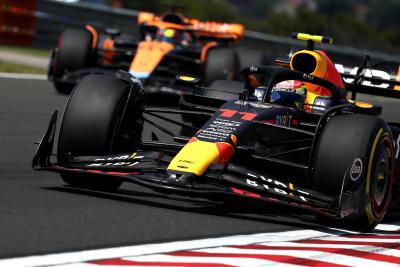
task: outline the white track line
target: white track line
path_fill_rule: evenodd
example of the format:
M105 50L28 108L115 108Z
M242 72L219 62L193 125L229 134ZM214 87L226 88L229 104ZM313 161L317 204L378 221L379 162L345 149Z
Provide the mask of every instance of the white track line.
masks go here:
M306 239L321 239L328 240L343 239L347 240L348 238L336 236L343 234L349 234L345 231L333 230L332 228L328 233L323 231L311 230L300 230L270 233L264 233L248 235L239 235L227 237L215 238L209 238L197 240L172 242L157 244L152 244L110 248L73 252L23 257L0 260L0 266L25 267L52 266L52 265L79 266L87 266L92 265L84 262L96 260L118 258L128 258L140 256L144 258L147 254L150 258L156 254L169 253L169 252L193 250L216 248L226 246L257 244L273 245L275 243L296 241ZM396 225L381 225L377 228L381 231L387 230L389 234L399 230L400 226ZM363 250L362 246L358 246L358 250ZM362 241L369 241L367 237ZM383 243L386 239L380 239ZM318 246L315 243L311 246ZM341 245L343 248L348 246Z
M28 74L10 73L0 73L0 78L18 79L22 79L37 80L47 80L47 76L46 75L32 74Z
M321 231L309 230L298 230L294 231L267 233L248 235L240 235L228 237L216 238L211 238L189 241L182 241L157 244L142 245L91 250L85 251L53 254L15 258L0 260L0 266L15 267L32 267L58 265L72 263L78 263L88 261L104 259L128 257L144 255L165 253L183 250L189 250L223 246L240 245L245 245L257 243L272 242L284 242L293 241L310 238L321 238L333 235Z

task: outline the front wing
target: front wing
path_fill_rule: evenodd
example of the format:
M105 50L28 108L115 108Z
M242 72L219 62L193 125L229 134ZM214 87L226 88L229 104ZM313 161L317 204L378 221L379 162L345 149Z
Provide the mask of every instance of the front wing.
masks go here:
M172 158L169 154L158 151L138 151L130 153L102 156L84 156L72 157L66 162L59 162L53 163L51 159L57 119L57 110L52 115L49 126L38 146L33 159L32 165L35 170L45 170L68 174L83 174L105 176L111 179L119 179L149 188L160 192L213 199L221 199L233 197L238 197L298 208L313 214L318 214L338 219L347 216L341 206L349 206L346 200L351 198L345 191L339 196L329 196L282 181L267 174L261 174L238 165L232 164L224 165L216 165L209 169L206 173L187 184L175 183L166 178L167 167Z

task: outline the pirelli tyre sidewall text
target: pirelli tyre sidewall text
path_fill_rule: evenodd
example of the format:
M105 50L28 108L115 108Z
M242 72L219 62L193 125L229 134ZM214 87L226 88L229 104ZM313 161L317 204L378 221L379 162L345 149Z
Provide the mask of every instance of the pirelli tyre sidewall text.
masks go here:
M388 125L381 119L373 116L358 114L337 115L328 121L321 135L315 159L315 169L312 184L312 189L337 197L341 196L338 216L341 227L367 231L373 229L382 219L390 202L394 172L394 149L393 138Z

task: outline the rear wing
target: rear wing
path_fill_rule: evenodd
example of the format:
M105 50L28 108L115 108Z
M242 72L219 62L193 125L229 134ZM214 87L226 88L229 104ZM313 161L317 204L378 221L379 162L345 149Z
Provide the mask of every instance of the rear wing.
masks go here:
M190 18L185 17L179 14L172 14L181 19L181 23L174 23L170 21L167 21L163 18L167 15L162 16L158 16L152 13L146 12L139 12L138 19L138 24L141 25L153 26L157 27L161 29L171 28L179 30L185 30L194 32L198 35L204 37L227 39L239 40L243 38L244 30L244 26L240 24L228 23L223 23L211 21L200 21L196 19Z
M219 38L239 40L243 38L244 30L244 26L240 24L224 23L215 22L211 21L204 22L194 19L189 20L192 24L191 29L199 35L201 36L208 37Z
M366 55L360 67L349 67L339 64L335 64L336 68L342 76L348 90L352 92L352 99L355 99L357 92L376 95L400 98L400 62L388 62L384 61L372 65L370 61L369 55Z
M357 92L400 98L400 61L394 62L384 61L372 64L369 55L365 55L360 66L356 66L352 67L341 64L333 58L336 68L340 74L346 86L345 86L348 91L352 92L351 98L355 100ZM321 43L332 44L334 40L330 37L295 32L291 34L292 38L297 40L306 41L306 50L314 51L314 43ZM290 67L290 60L280 59L276 59L276 64L286 67ZM347 57L341 60L348 61Z
M372 65L369 64L369 56L365 56L363 64L359 67L350 67L335 63L336 68L342 76L348 90L354 93L353 94L352 98L355 98L355 94L358 92L369 94L400 98L400 62L382 62Z
M341 75L348 91L353 93L351 99L355 99L357 92L368 94L391 97L400 99L400 62L388 62L384 61L371 65L370 60L368 55L366 55L360 67L355 66L353 67L339 63L335 63L335 67ZM282 58L275 59L275 64L285 67L290 68L290 60Z

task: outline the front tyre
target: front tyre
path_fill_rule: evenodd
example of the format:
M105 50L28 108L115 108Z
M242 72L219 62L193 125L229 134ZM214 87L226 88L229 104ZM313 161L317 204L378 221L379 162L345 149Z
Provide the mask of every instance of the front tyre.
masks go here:
M343 190L339 212L341 217L335 223L342 227L360 231L370 231L381 221L384 216L391 198L392 184L394 173L394 147L391 133L389 127L382 119L368 115L356 114L334 116L330 119L322 133L316 155L314 177L312 183L312 189L333 196L339 196Z
M90 75L84 77L78 84L71 94L64 112L59 135L57 157L59 164L67 164L71 156L83 156L87 155L98 156L134 151L135 147L141 135L140 114L139 110L141 106L140 100L140 96L136 96L136 100L128 98L132 95L130 88L130 83L110 76L98 75ZM71 186L90 189L110 191L115 190L121 185L122 181L118 179L93 175L61 174L62 179ZM134 140L127 141L125 135L130 135ZM127 122L134 127L130 129L126 126Z

